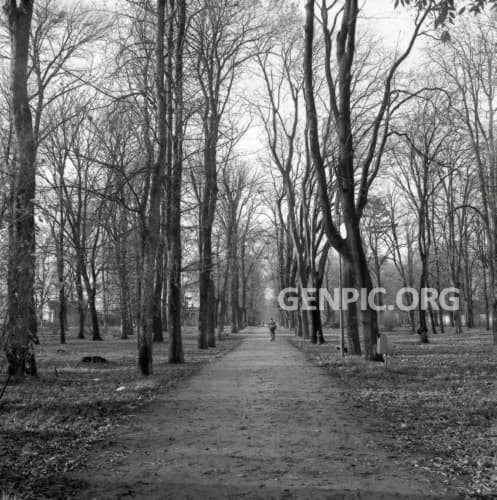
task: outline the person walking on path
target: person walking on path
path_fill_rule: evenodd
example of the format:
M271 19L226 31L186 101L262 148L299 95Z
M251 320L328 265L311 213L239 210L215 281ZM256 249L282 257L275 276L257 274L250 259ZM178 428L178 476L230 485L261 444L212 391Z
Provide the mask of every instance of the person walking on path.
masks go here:
M270 331L270 340L272 341L276 340L275 339L276 324L273 318L271 318L268 324Z

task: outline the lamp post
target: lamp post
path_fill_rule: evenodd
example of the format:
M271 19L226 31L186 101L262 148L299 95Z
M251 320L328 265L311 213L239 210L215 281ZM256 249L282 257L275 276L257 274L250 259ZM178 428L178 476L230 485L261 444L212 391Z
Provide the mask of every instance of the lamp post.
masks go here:
M264 243L263 249L262 250L265 254L263 258L268 264L268 272L265 273L266 279L266 284L264 288L265 292L264 294L265 302L264 300L265 306L265 312L262 324L264 325L266 319L270 317L270 306L268 302L267 292L268 286L268 280L270 281L272 270L271 272L270 259L270 248L271 242L269 238L267 238Z
M345 349L344 342L345 344L344 333L344 323L343 300L343 281L342 258L341 253L339 253L339 288L340 292L339 299L339 307L340 329L340 348L341 356L344 357L345 353ZM343 239L346 239L347 235L346 227L344 223L339 223L340 234Z

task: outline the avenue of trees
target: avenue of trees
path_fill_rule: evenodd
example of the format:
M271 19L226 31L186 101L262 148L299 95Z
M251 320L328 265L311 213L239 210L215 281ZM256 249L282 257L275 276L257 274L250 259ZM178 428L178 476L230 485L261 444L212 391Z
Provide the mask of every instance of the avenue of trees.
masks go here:
M490 2L474 1L460 5L448 0L397 0L391 4L411 19L401 40L393 47L376 32L357 0L239 0L125 0L111 11L82 2L5 0L0 42L2 73L0 80L0 310L2 347L11 376L36 375L35 349L40 328L48 321L64 344L69 336L102 340L118 324L120 338L136 336L138 367L144 376L153 373L153 343L167 340L169 363L185 362L181 336L187 310L196 316L199 350L214 347L227 328L233 333L267 320L269 297L290 286L299 290L297 312L280 311L279 322L314 343L323 342L323 329L337 324L337 311L304 311L302 289L339 286L359 289L415 287L459 288L461 309L447 316L433 308L389 315L350 305L344 314L349 353L375 359L377 336L389 321L403 322L426 343L431 335L452 327L461 333L468 327L490 328L497 339L497 228L497 161L495 96L497 91L497 17Z

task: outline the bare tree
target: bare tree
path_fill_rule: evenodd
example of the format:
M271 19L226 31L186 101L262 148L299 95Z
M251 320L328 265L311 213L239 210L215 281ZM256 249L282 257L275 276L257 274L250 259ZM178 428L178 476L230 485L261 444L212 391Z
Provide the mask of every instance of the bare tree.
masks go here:
M432 207L436 193L441 183L442 155L446 141L452 132L451 128L446 126L447 101L445 94L440 94L415 102L413 112L409 116L410 128L404 132L399 133L407 147L403 156L397 155L397 170L396 179L398 187L404 190L412 207L417 215L418 233L418 248L421 264L421 270L419 284L420 296L426 288L430 286L429 269L431 253L433 249L433 232ZM428 343L428 331L425 305L420 299L419 306L419 325L418 329L422 342ZM434 321L431 329L436 333Z
M406 221L406 214L402 211L406 208L401 206L401 197L398 190L388 193L388 213L390 230L385 234L389 241L393 263L401 278L403 288L414 288L414 253L415 225L408 218ZM412 334L416 333L415 312L411 307L408 314ZM412 295L406 294L407 307L412 305Z
M149 204L146 229L144 234L143 249L144 253L143 266L143 286L141 314L142 328L138 338L138 364L143 375L151 375L152 369L154 298L154 281L156 274L157 257L160 244L161 214L161 204L166 168L166 136L167 132L166 115L166 102L164 56L164 44L166 28L166 0L157 0L156 64L155 87L156 92L158 123L158 152L151 170Z
M307 0L306 5L304 64L305 94L310 151L319 184L324 226L329 243L349 261L352 267L356 286L368 292L373 288L360 230L360 220L368 199L368 193L378 173L388 136L391 116L401 102L394 103L392 86L398 67L408 56L430 9L423 10L416 21L416 25L404 51L392 62L382 75L375 75L383 81L375 111L367 128L367 133L362 134L362 147L365 153L357 160L358 134L353 122L354 93L353 76L357 69L354 64L356 54L357 22L359 11L357 0L349 0L329 2L322 0L320 12L324 50L324 66L329 103L329 118L326 123L334 128L338 146L336 172L339 200L348 237L342 238L332 217L332 209L328 189L331 172L320 142L320 127L316 103L314 73L315 0ZM378 330L376 310L366 306L361 312L360 319L367 359L375 359ZM335 48L336 60L333 61L332 50L335 35ZM330 12L334 13L330 20Z
M218 192L217 169L217 154L223 116L229 104L235 80L241 66L251 55L248 49L257 33L254 23L253 6L226 0L200 0L194 4L198 7L198 12L192 20L190 43L193 56L196 60L197 80L203 97L200 111L203 131L203 185L200 203L199 242L200 268L199 278L200 296L199 325L199 347L203 349L215 346L215 315L213 314L215 299L214 282L212 278L213 261L212 250L212 235Z
M8 0L3 4L9 27L11 46L11 65L10 84L11 108L15 145L14 160L11 165L11 176L8 275L8 302L5 347L9 368L9 373L19 379L23 378L25 373L36 375L36 364L32 344L37 338L37 323L34 298L35 260L35 222L34 217L36 148L31 111L29 106L28 81L29 46L31 25L33 12L33 1L29 0L16 1Z
M174 131L172 155L172 166L169 181L168 201L169 205L168 234L168 317L169 339L169 354L168 359L170 363L182 363L184 359L181 332L181 316L182 300L181 281L182 259L182 246L180 233L181 229L181 205L183 158L183 141L184 119L183 111L184 103L183 93L184 77L183 62L186 33L186 0L177 0L176 4L171 0L170 10L172 15L175 7L177 14L174 77L174 98L170 93L170 98L174 103Z
M496 112L494 102L497 89L496 82L497 67L494 62L495 30L488 29L488 24L495 25L495 18L490 17L474 20L471 26L462 26L454 31L448 46L439 48L433 54L433 59L448 80L449 84L456 89L454 112L465 128L477 171L480 195L480 203L468 204L466 208L471 208L482 220L487 242L488 258L486 262L488 266L488 281L489 296L493 317L497 319L497 262L495 257L497 245L497 184L495 170L497 159L497 148L495 138L495 130ZM497 321L493 321L492 326L494 344L497 344ZM479 50L473 49L476 43Z

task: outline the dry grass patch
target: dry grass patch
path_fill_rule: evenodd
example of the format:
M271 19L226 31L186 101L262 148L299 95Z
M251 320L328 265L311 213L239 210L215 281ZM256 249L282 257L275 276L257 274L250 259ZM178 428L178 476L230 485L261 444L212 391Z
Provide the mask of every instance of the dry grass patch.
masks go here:
M193 373L203 364L230 351L240 343L240 337L231 337L219 343L215 349L199 351L196 346L196 334L192 329L184 335L185 358L187 362L182 365L167 365L167 343L154 345L154 375L144 379L136 370L136 339L125 340L111 339L100 342L69 340L65 347L50 339L37 348L37 360L40 378L28 379L24 384L8 386L0 406L0 494L7 498L67 498L74 484L69 484L62 477L63 473L80 467L85 460L90 446L104 437L110 428L123 423L147 403L153 400L158 391L162 392ZM82 364L81 357L98 355L107 359L108 363ZM6 376L2 371L0 383Z
M382 432L385 446L396 453L410 456L414 466L438 472L446 483L461 481L468 495L497 495L497 348L493 346L490 333L473 330L460 335L444 334L432 336L428 345L420 344L417 337L404 332L392 332L388 334L396 351L386 370L382 363L365 362L362 358L350 357L341 358L337 349L338 341L337 332L328 332L326 345L314 346L298 338L291 341L306 353L313 361L326 368L344 389L344 393L358 410L365 410L371 418L370 425Z

